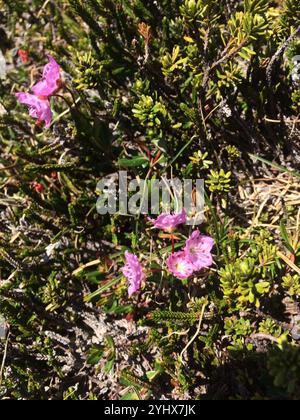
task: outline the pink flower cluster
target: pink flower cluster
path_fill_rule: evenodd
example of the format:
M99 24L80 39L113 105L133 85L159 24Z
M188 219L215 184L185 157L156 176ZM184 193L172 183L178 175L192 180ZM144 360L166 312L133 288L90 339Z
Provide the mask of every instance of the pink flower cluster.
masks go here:
M195 230L187 240L184 248L178 252L171 254L167 260L166 264L169 272L179 279L186 279L190 277L196 272L209 267L213 264L213 258L211 252L214 245L214 240L209 236L202 235L199 230ZM128 293L130 297L139 290L145 277L142 266L137 256L126 251L125 254L126 263L122 270L123 274L127 279L129 284ZM180 224L185 223L187 218L186 212L184 210L180 213L174 214L169 214L165 213L160 215L156 220L148 219L156 228L171 232Z
M167 261L168 270L176 277L180 279L185 279L191 277L194 273L211 266L213 262L211 251L214 245L214 240L210 237L201 234L199 230L194 231L186 242L184 249L171 255Z
M44 67L42 80L32 87L33 94L20 92L16 93L16 96L19 102L29 107L29 113L31 117L38 119L38 122L45 122L46 127L50 126L52 119L52 113L50 105L49 98L55 94L60 87L61 79L60 71L60 67L57 63L52 56L48 55L48 64Z

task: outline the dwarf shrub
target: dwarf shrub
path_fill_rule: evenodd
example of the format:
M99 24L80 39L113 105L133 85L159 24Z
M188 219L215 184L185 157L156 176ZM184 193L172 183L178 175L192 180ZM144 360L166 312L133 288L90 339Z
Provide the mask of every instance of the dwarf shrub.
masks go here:
M177 398L297 398L299 394L299 344L294 330L299 310L299 263L300 249L298 237L299 217L294 198L289 208L283 207L282 221L271 220L271 211L246 200L242 201L239 192L249 178L257 175L269 177L280 170L297 177L298 125L300 87L294 58L300 54L300 1L232 0L79 0L43 1L0 1L0 48L7 62L8 74L0 82L0 309L6 336L0 342L4 356L0 379L0 395L4 398L26 399ZM165 262L171 252L182 249L191 229L181 227L173 234L153 230L144 216L100 215L96 212L97 182L107 175L113 179L120 169L128 171L129 178L146 179L150 190L153 181L163 177L200 178L205 180L205 218L199 230L214 238L213 265L182 281L170 275ZM49 129L39 126L13 95L18 91L27 92L40 76L46 53L51 53L63 69L63 85L50 100L54 118ZM121 271L126 249L134 252L145 265L146 281L138 294L129 299L126 281ZM28 62L22 62L19 49L28 54Z

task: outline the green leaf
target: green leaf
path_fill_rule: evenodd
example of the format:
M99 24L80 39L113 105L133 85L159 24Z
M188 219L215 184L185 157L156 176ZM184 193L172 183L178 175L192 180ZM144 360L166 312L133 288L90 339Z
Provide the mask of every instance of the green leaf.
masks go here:
M122 278L122 275L119 276L109 281L104 285L94 292L84 297L84 301L87 302L91 301L91 300L100 295L105 291L109 289L118 283L119 283Z
M291 170L285 167L274 162L268 161L268 160L257 155L252 155L254 154L249 153L249 157L255 162L257 160L258 160L274 168L283 173L291 174L291 175L300 179L300 172L294 171L296 170Z
M152 370L154 371L150 371L146 372L146 375L149 381L150 381L154 380L157 375L161 373L160 372L159 370Z
M257 291L259 294L263 294L267 292L268 292L269 288L270 288L270 286L269 282L261 282L257 284L256 283L255 287Z
M138 396L137 392L133 391L130 391L128 392L120 398L122 399L120 400L140 400L139 396Z
M252 291L250 291L248 297L248 299L250 303L254 303L255 299L255 297Z
M104 367L105 374L106 373L108 374L113 368L115 362L115 358L113 357L111 360L107 361L107 362Z
M281 221L280 224L280 228L281 236L287 249L292 253L294 254L294 249L290 241L286 227L283 221Z
M145 157L141 156L137 156L131 159L119 159L117 163L119 166L129 168L142 166L148 163L149 163L149 159Z
M90 350L87 360L87 364L90 365L97 365L102 358L104 353L104 351L103 347L99 346L93 346Z

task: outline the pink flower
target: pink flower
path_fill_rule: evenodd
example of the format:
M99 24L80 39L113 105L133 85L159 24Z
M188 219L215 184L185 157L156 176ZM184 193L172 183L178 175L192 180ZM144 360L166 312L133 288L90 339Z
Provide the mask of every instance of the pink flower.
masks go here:
M46 128L50 126L52 119L52 113L48 99L51 96L59 89L60 85L60 67L57 63L52 56L48 55L48 64L44 67L43 74L43 79L34 86L33 86L32 90L34 94L22 93L21 92L16 94L19 101L29 107L29 113L33 118L37 118L40 122L45 120Z
M48 99L41 99L34 95L20 92L15 94L20 103L27 105L29 108L29 113L31 117L36 118L40 122L44 121L47 127L49 127L51 123L52 119L52 113Z
M60 73L60 67L51 55L47 55L49 61L48 64L44 67L42 80L32 87L32 90L35 95L42 98L47 98L55 93L60 87L60 82L61 78Z
M197 230L192 233L190 237L187 241L184 250L187 256L193 265L196 272L204 268L210 267L213 263L213 259L211 253L211 251L214 245L214 241L211 237L203 235Z
M125 254L126 263L124 267L122 268L122 272L127 279L129 283L128 291L128 295L131 296L139 290L141 286L141 284L144 279L144 275L142 267L137 256L126 251Z
M154 226L156 228L164 230L171 232L175 229L176 226L186 223L187 217L186 211L183 209L180 213L176 213L172 214L168 213L163 213L159 216L158 216L156 220L149 218L148 219Z
M176 277L180 279L184 279L188 278L192 275L194 271L194 267L188 256L185 251L180 251L173 254L168 258L166 263L169 271L172 274Z

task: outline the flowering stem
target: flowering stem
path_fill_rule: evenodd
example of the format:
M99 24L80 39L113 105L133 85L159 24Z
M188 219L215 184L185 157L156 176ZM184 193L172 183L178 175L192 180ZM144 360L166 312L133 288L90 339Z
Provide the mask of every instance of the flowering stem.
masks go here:
M76 108L76 99L72 90L65 84L63 86L67 92L69 92L71 96L73 101L73 104Z
M56 94L52 96L57 97L63 99L71 110L72 107L72 103L71 105L70 103L64 96L59 94Z

